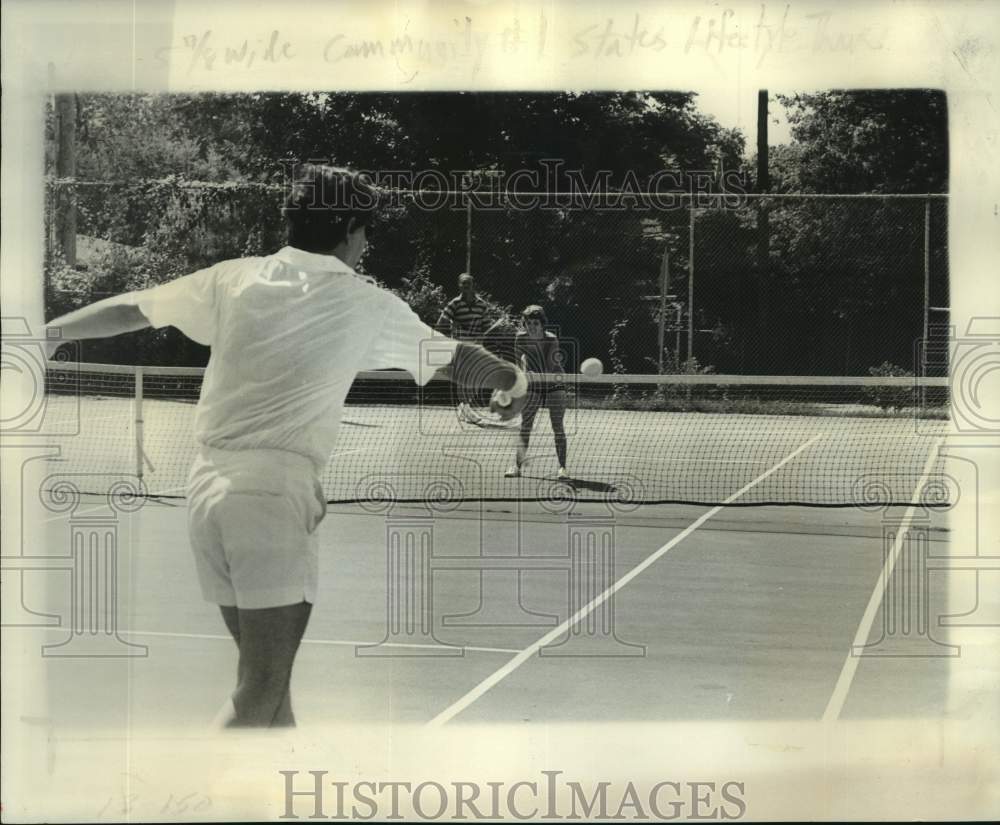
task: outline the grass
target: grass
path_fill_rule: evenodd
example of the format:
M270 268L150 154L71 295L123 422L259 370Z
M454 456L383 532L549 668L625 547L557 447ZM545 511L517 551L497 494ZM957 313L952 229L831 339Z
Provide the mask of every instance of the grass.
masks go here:
M607 396L578 395L576 405L577 409L654 412L691 412L746 415L887 418L919 418L948 420L950 410L946 404L937 403L921 406L916 398L893 397L890 403L871 403L860 397L851 397L835 400L835 395L831 393L828 400L800 400L775 397L768 398L767 387L761 394L745 388L738 393L723 386L701 386L664 385L651 389L638 390L633 388L610 387ZM774 395L781 392L771 389L770 394Z

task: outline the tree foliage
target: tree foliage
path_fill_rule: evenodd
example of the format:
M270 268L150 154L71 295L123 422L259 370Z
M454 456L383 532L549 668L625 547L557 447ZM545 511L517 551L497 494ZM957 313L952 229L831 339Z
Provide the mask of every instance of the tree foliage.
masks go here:
M279 203L291 163L318 160L379 173L424 171L424 186L467 172L501 177L519 171L518 191L567 189L567 177L551 178L554 160L588 186L603 173L610 189L640 188L662 171L680 172L679 189L693 189L693 173L754 167L742 135L699 113L695 94L674 92L410 94L384 93L78 95L78 184L49 182L49 194L70 188L78 215L79 261L69 268L50 243L46 266L49 316L115 292L155 285L227 258L268 253L284 243ZM726 372L861 372L884 359L904 364L920 325L922 205L773 202L733 209L698 209L695 236L695 351L700 362ZM647 372L656 361L659 278L665 248L670 248L671 292L686 300L689 244L689 211L655 209L634 199L524 207L508 201L468 212L463 201L431 210L412 196L396 195L387 204L361 268L406 298L425 319L432 322L468 265L499 314L540 302L563 337L576 339L579 356L600 356L622 371ZM795 142L770 150L772 192L938 192L947 189L947 103L939 93L892 89L886 92L831 92L783 97ZM171 332L130 335L129 341L87 342L83 356L91 360L144 360L155 363L204 363L207 353ZM943 210L933 217L932 256L936 273L947 272ZM54 169L55 125L50 112L47 155ZM671 331L665 363L682 368Z
M830 193L942 193L947 191L948 154L947 101L943 92L914 89L877 91L840 91L779 96L786 109L792 135L799 147L798 179L803 191Z

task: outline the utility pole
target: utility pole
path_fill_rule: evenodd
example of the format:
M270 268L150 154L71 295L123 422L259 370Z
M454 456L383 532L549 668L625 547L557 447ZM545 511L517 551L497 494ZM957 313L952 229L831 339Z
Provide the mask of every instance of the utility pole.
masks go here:
M764 198L757 198L758 238L756 298L758 304L754 342L758 350L766 346L771 337L767 334L768 323L769 231L769 211ZM770 190L769 169L768 123L768 91L762 88L758 93L757 128L757 192L762 195ZM740 337L745 341L741 346L741 370L745 369L745 344L746 334ZM754 366L753 372L761 372L761 365L758 361ZM760 357L759 351L755 356Z
M758 192L763 193L769 191L768 142L768 92L765 88L758 91L757 132L757 185Z

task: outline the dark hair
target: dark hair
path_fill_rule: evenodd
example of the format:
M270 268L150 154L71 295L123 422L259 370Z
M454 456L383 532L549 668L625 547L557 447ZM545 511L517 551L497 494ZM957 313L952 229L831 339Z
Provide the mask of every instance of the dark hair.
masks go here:
M543 308L538 305L528 305L521 313L522 318L525 320L539 320L544 325L546 322L546 316Z
M346 238L350 221L354 219L356 226L372 226L378 206L378 193L368 177L348 169L316 164L304 164L298 168L282 210L286 225L289 245L307 251L321 253L328 252Z

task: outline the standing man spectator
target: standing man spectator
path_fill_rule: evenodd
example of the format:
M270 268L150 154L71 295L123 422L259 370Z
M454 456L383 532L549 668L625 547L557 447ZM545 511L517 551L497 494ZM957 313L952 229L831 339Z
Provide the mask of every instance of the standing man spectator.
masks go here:
M486 317L489 310L487 302L476 293L473 278L467 273L463 273L458 276L459 294L447 304L438 321L438 329L453 339L477 342L486 330Z
M462 272L458 277L459 295L448 302L441 314L437 324L438 330L453 339L470 343L482 343L482 338L486 330L488 303L476 293L472 275ZM459 419L468 422L472 417L471 408L479 405L481 400L473 389L456 385L458 400L456 411Z

